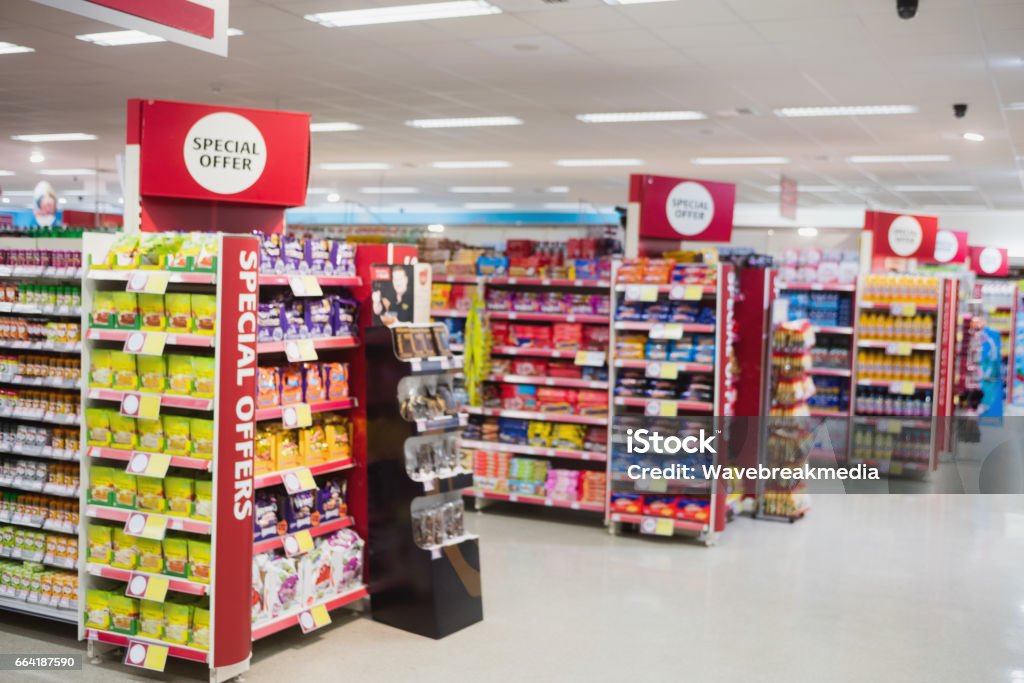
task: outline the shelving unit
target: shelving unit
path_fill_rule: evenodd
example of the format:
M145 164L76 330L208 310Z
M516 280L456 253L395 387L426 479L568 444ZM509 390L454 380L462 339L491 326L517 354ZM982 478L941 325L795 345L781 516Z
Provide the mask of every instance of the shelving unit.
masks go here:
M978 279L974 285L973 299L980 300L981 311L989 328L997 331L1000 336L1000 346L1004 395L1008 403L1012 394L1012 379L1016 370L1016 336L1019 297L1016 283L1008 280Z
M44 565L47 587L44 591L36 580L33 589L14 590L15 581L5 581L0 591L0 608L73 624L78 620L78 538L80 519L78 504L80 469L78 464L81 327L81 238L4 237L0 237L0 318L4 319L4 335L0 340L0 413L3 422L0 438L0 460L32 463L24 474L0 475L0 490L6 502L0 508L0 528L8 527L7 540L0 548L0 574L19 574L31 561ZM31 512L14 507L14 500L35 503ZM67 585L67 590L55 591L48 586ZM5 299L16 291L16 299Z

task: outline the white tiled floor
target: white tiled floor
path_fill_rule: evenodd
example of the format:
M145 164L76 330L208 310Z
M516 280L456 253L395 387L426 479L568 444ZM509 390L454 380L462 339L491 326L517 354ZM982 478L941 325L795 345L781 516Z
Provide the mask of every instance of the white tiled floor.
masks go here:
M471 518L482 537L485 621L439 642L421 638L361 618L336 616L333 626L306 637L294 630L257 643L252 670L245 677L251 683L291 681L582 681L661 680L831 682L839 681L1024 682L1024 498L1007 496L821 496L808 519L793 525L737 519L714 549L672 540L609 536L602 528L542 510L509 512L499 505ZM0 617L0 651L48 654L78 649L71 631L6 615ZM23 676L16 680L93 681L201 679L201 670L177 665L170 675L143 678L110 661L77 674Z

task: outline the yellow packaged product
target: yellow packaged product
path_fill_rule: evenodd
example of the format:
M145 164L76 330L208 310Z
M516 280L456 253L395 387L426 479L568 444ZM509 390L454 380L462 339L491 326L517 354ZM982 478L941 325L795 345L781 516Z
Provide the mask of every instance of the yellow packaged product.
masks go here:
M119 412L111 410L109 413L109 421L111 436L111 442L110 444L112 448L132 450L136 448L138 441L136 427L136 419L122 415Z
M161 420L166 441L166 454L174 456L190 456L192 451L192 443L190 439L190 418L181 416L169 415L162 415Z
M186 517L191 515L194 494L193 489L193 479L186 477L167 476L164 480L164 486L167 503L167 515Z
M112 387L117 390L126 391L133 391L138 390L139 386L138 374L136 365L135 356L121 351L112 350L110 353L110 364L113 374Z
M182 293L169 293L164 295L164 302L167 319L166 325L168 332L184 333L188 333L192 332L191 295Z
M122 508L135 509L137 500L136 477L121 470L117 469L112 469L113 487L114 497L113 502L114 506Z
M200 520L209 521L212 519L213 509L213 493L212 480L196 479L194 486L194 495L195 495L192 518Z
M105 505L112 505L114 498L114 468L102 466L94 466L89 469L89 475L90 479L87 499L89 503Z
M148 331L162 331L166 329L167 323L164 295L162 294L138 293L138 304L141 321L140 329Z
M191 637L191 644L195 647L207 650L209 649L210 633L210 617L209 610L197 606L193 608L192 614Z
M276 453L277 470L289 469L302 465L298 441L297 430L291 429L282 429L276 433L277 438Z
M329 413L325 419L325 436L328 450L327 459L333 461L351 457L350 423L345 417Z
M191 606L173 602L165 602L164 607L164 641L179 644L187 644L189 640L192 608Z
M205 459L212 459L214 446L214 424L212 420L200 418L190 418L190 429L193 452L193 457Z
M191 294L191 307L193 319L194 332L198 334L209 335L215 334L216 326L216 296L207 294Z
M94 408L85 408L87 444L91 446L106 447L110 445L111 441L111 433L110 416L113 411L108 409Z
M115 567L135 570L138 566L138 550L135 537L129 535L122 529L116 527L113 532L112 558L110 564Z
M113 303L114 307L117 312L116 325L117 329L138 329L140 322L138 303L138 298L135 292L125 292L117 291L113 293Z
M138 435L139 448L143 450L154 452L163 452L165 444L165 439L162 420L159 419L155 420L138 420L136 423L136 428Z
M87 551L87 561L91 563L100 564L110 564L112 556L112 533L113 529L111 527L92 524L87 529L88 546Z
M113 380L113 372L111 361L110 351L105 349L92 349L90 356L89 381L89 387L103 388L107 388L111 387Z
M187 577L188 558L187 549L187 542L185 539L176 537L166 537L163 541L163 554L166 574L183 578Z
M211 356L192 356L192 364L194 376L194 390L193 395L197 397L208 398L213 398L215 390L215 359Z
M301 430L300 443L300 448L304 465L311 466L324 463L329 460L329 450L325 432L325 428L322 422L317 421L308 428Z
M146 600L140 600L140 614L138 630L138 635L145 637L159 640L163 638L164 632L164 603Z
M90 589L86 591L86 605L85 626L87 627L108 630L111 624L109 603L110 593L107 591L95 589Z
M114 306L113 291L97 290L93 297L93 309L90 316L90 324L92 328L109 329L115 327L117 318L117 312Z
M256 433L255 446L254 461L253 465L254 475L258 476L275 471L276 467L276 437L274 431L267 429L262 429Z
M167 503L164 493L164 480L156 477L138 476L136 484L137 492L137 505L138 509L163 514L166 510Z
M139 607L139 599L131 598L111 592L108 601L111 621L110 630L129 635L134 635L138 629Z
M142 391L157 393L164 393L167 383L167 360L162 356L137 355L136 364L139 377L140 387Z
M192 395L195 379L191 356L172 354L167 357L167 368L168 384L167 393L183 395Z
M161 541L147 538L136 537L135 542L138 552L138 566L140 570L153 573L162 573L164 566Z
M130 269L138 266L138 246L140 233L124 233L119 233L113 244L108 252L107 261L109 267L121 269Z
M206 583L210 583L211 567L211 547L209 542L194 540L188 540L189 566L189 578L199 582Z

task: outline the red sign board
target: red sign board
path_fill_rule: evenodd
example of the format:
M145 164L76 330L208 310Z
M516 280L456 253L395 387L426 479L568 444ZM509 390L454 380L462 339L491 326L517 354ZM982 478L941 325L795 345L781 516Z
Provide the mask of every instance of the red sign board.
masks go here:
M144 196L278 206L300 206L305 203L309 166L309 114L150 100L128 100L128 144L140 144L140 194Z
M961 264L966 263L968 256L967 232L944 229L939 229L936 234L936 238L933 259L937 264Z
M873 232L873 256L925 259L929 261L933 260L938 224L938 217L870 211L865 211L865 229Z
M798 195L798 186L797 181L783 176L780 179L780 215L785 218L795 220L797 215Z
M969 249L971 265L971 271L984 276L1000 277L1009 275L1008 251L1006 248L992 247L970 246Z
M214 536L213 635L213 664L216 668L245 661L251 652L251 564L253 537L253 463L255 430L256 346L258 295L258 239L251 236L223 235L218 271L219 313L221 321L238 321L230 324L217 325L218 377L216 435L217 450L215 481L217 505Z
M648 175L631 175L630 180L630 203L639 203L639 238L717 242L728 242L731 238L735 199L735 184Z

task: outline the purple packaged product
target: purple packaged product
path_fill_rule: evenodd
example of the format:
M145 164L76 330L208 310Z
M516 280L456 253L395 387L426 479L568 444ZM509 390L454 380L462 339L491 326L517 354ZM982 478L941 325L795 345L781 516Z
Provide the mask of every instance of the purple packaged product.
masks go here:
M288 235L283 237L282 252L282 264L283 272L290 273L304 273L309 272L309 265L306 260L305 255L304 241L300 237Z
M543 313L556 314L565 312L565 300L563 295L558 292L543 292L539 310Z
M309 267L309 272L316 274L328 274L332 272L329 261L331 248L330 247L330 241L325 239L310 238L305 240L304 256L305 260Z
M265 273L281 273L282 259L280 235L276 234L266 235L262 233L256 233L260 238L260 248L259 271Z
M353 277L355 274L355 252L353 247L346 242L338 241L331 241L330 246L330 252L328 264L332 274L341 277Z
M277 536L278 506L275 497L266 491L257 491L255 495L254 522L254 540L258 541Z
M320 515L320 523L331 520L338 519L344 515L346 511L346 505L342 495L342 488L337 481L326 481L323 487L317 493L317 510Z
M540 295L536 292L525 291L521 292L517 292L514 297L512 303L512 310L518 312L538 312L540 309Z
M331 325L334 336L356 336L356 323L358 312L358 305L355 301L334 295L331 299Z
M271 301L258 304L258 333L257 340L262 342L265 341L280 341L284 339L283 305L281 301Z
M315 491L303 491L290 496L286 495L279 496L279 511L283 511L283 518L287 525L288 534L312 527L312 516L315 509Z
M332 336L333 332L332 319L332 301L329 296L321 299L309 299L305 306L305 325L311 337L327 337Z
M301 299L297 298L293 298L284 305L284 314L283 318L284 330L284 339L288 340L293 339L301 339L310 337L309 331L306 325L306 303Z
M599 315L610 315L610 301L609 297L602 295L595 295L592 299L592 305L594 314Z

